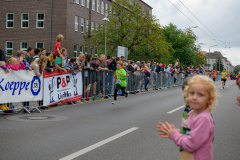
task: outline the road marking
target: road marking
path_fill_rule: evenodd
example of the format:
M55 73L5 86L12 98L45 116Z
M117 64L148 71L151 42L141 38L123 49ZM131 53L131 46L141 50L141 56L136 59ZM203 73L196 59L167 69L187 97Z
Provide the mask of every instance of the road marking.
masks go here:
M70 155L60 159L58 160L71 160L80 156L95 149L112 141L117 139L134 131L140 128L136 127L132 127L134 128L131 128L116 135L106 139L90 146L74 153Z
M175 109L168 112L166 113L168 114L172 114L172 113L181 109L185 107L185 105L184 105L182 106L181 106Z

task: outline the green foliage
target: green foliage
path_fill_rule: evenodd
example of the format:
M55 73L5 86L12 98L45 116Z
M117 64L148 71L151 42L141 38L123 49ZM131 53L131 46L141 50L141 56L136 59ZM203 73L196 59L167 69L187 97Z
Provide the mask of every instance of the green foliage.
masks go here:
M219 71L219 63L220 65L220 72L222 72L224 67L224 66L220 57L218 57L213 65L213 70Z
M107 24L107 55L117 55L117 46L123 46L128 48L129 59L136 60L148 60L153 59L157 61L167 62L170 58L171 54L174 50L172 48L171 44L165 41L163 33L161 28L157 19L156 19L147 12L144 13L141 5L137 2L132 2L130 4L128 0L117 0L112 3L112 8L109 12L109 20L110 20ZM105 31L105 25L101 26L103 27L99 27L95 33L93 33L92 42L94 48L98 48L98 54L104 53Z
M163 27L163 32L167 41L167 42L171 43L172 46L175 52L173 54L171 61L171 63L174 63L176 59L179 59L180 63L182 64L189 65L191 62L194 66L198 66L204 62L205 62L206 58L203 56L198 54L198 52L200 49L200 44L196 45L197 38L196 36L190 28L189 28L184 31L180 29L177 28L177 26L171 23L167 26Z
M234 68L234 72L237 76L240 71L240 65L236 65Z

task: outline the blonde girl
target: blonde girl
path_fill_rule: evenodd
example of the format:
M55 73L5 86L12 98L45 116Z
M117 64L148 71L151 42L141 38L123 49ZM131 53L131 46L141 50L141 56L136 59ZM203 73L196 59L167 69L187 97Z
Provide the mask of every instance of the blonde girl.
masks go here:
M13 70L18 71L20 69L25 69L25 66L23 62L22 63L23 57L21 56L17 58L17 59L13 57L10 58L7 62L7 63L6 67L10 68L9 67Z
M183 122L182 126L184 129L184 134L180 134L180 130L175 129L174 125L167 122L165 124L160 121L157 130L161 136L161 137L165 138L169 138L174 141L176 145L181 147L183 150L180 154L179 158L186 155L191 156L195 159L208 160L213 160L213 146L214 126L213 119L210 113L215 105L217 98L217 91L213 81L209 78L202 75L198 75L193 77L189 80L188 85L184 90L184 95L186 98L186 103L188 103L192 110L187 115L187 119Z
M41 56L40 59L33 62L32 61L31 68L33 68L34 71L36 76L39 77L43 74L42 73L46 66L48 58L45 56Z

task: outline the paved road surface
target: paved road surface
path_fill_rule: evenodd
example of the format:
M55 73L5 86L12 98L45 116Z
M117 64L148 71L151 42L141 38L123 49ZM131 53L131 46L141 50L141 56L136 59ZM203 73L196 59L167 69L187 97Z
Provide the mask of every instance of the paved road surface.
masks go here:
M150 92L143 94L134 95L127 98L120 98L114 106L111 104L112 100L104 100L97 102L81 105L56 107L43 112L43 114L35 113L30 115L26 114L19 114L12 116L0 116L0 160L62 160L74 158L77 160L172 160L177 159L179 153L178 149L172 141L168 139L162 139L156 131L156 127L159 121L167 121L179 127L181 123L181 117L183 109L175 110L170 114L166 113L183 105L183 95L180 87L177 87L163 91ZM235 84L235 81L227 81L227 85L226 89L222 90L219 81L216 85L219 90L220 95L217 108L212 112L214 117L215 125L214 160L240 160L240 108L236 103L236 96L240 94L238 89ZM30 120L18 119L23 116L52 116L54 119L44 120Z

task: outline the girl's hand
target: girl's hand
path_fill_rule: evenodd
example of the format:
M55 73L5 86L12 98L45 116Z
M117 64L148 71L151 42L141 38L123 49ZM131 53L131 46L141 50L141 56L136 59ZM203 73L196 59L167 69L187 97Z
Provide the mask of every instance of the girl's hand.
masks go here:
M5 71L5 73L9 73L9 69L8 67Z
M156 127L160 128L156 130L161 133L158 134L163 138L170 138L172 133L175 131L176 131L176 129L174 125L172 123L171 125L167 122L165 123L167 124L165 124L161 122L158 123L161 124Z

